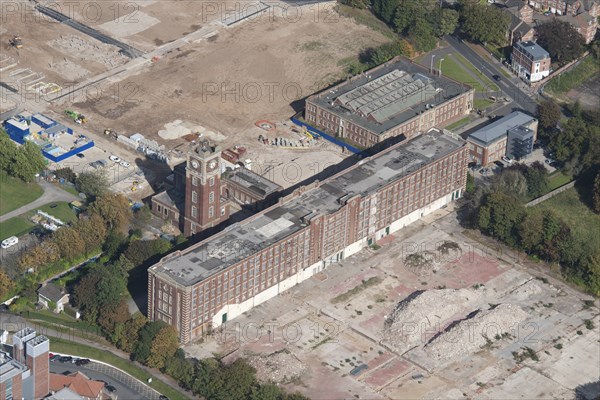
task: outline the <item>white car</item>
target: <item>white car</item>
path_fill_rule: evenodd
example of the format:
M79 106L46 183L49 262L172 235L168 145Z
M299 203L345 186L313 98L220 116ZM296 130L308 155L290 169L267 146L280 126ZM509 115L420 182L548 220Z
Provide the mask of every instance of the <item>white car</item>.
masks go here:
M109 156L109 160L110 160L116 163L118 163L122 160L120 158L114 155L110 155L112 156Z
M125 161L122 161L119 163L122 167L127 168L130 166L130 163L129 163Z
M512 164L513 160L505 156L504 157L503 155L502 160L505 162L509 164Z
M2 241L0 245L1 248L4 249L8 248L18 243L18 237L14 236L12 236Z

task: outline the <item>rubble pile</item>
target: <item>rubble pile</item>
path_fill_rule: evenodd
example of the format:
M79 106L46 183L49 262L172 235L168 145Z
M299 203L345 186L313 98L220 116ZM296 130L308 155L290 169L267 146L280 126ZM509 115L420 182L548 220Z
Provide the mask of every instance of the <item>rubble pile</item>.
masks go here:
M518 306L513 304L501 304L487 309L472 313L471 318L466 318L454 324L432 340L424 348L426 353L431 357L437 360L445 360L458 359L471 354L486 346L493 346L495 342L505 339L513 338L518 330L518 325L528 317L527 313Z
M284 350L264 356L253 356L248 359L249 364L256 369L256 373L257 379L261 382L284 383L290 382L299 377L305 372L305 367L294 355Z

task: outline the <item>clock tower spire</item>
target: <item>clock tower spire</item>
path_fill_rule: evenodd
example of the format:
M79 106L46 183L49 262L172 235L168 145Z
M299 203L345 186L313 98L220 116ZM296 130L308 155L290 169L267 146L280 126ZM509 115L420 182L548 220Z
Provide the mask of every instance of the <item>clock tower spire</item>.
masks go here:
M221 200L221 152L218 146L213 146L205 139L200 144L194 145L188 155L186 171L184 227L184 235L188 237L205 229L215 226L229 218L229 205L226 200Z

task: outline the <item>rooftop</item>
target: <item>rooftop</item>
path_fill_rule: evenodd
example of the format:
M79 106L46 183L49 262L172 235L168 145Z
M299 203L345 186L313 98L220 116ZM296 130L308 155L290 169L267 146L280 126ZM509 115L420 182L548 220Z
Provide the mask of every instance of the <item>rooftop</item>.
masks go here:
M28 369L25 365L21 363L16 361L6 352L0 351L0 383L3 383L9 380L15 376L20 374Z
M105 383L102 382L91 380L84 374L80 372L76 372L69 375L50 373L49 385L50 391L58 391L65 387L67 387L79 395L86 398L97 398L102 391Z
M470 134L468 138L469 139L486 146L504 137L511 128L518 126L526 125L535 120L535 118L519 111L515 111L492 123Z
M55 284L50 282L38 290L38 294L42 296L51 301L57 302L62 299L65 294L60 287Z
M275 192L282 189L281 186L246 168L239 168L232 171L226 176L227 180L232 181L241 186L253 192L262 197L266 197Z
M469 90L469 87L447 78L429 74L428 69L401 57L399 60L363 73L338 86L320 93L312 98L313 102L346 120L350 121L371 131L380 134L418 115L432 106L436 106Z
M525 42L520 42L515 45L517 47L523 52L529 55L529 58L533 60L533 61L537 61L545 59L550 57L548 52L536 43L531 41L523 41Z
M315 187L304 192L241 222L228 227L218 234L181 252L176 252L163 258L161 262L150 268L181 285L191 285L207 278L298 231L307 226L311 219L320 214L329 214L341 208L345 200L355 195L368 196L390 182L395 181L409 174L464 145L460 139L445 134L437 130L432 130L409 141L397 144L370 158L361 161L341 173L326 180Z

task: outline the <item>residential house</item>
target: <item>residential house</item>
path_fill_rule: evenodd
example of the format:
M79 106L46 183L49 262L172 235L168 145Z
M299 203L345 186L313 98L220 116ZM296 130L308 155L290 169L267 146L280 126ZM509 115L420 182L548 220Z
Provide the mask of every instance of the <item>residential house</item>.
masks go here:
M80 396L85 400L102 400L103 396L103 389L105 384L103 382L91 380L91 379L81 372L77 372L67 375L50 373L50 391L57 392L64 388L68 388Z
M41 287L38 291L38 302L46 307L50 309L52 304L54 307L53 312L58 313L64 311L64 306L69 303L69 294L55 284L53 283L49 283Z
M63 388L45 398L45 400L84 400L84 398L72 390L67 387L63 387Z
M519 77L525 80L529 83L533 83L539 81L548 76L550 73L551 58L548 52L536 43L531 41L529 41L516 43L513 47L513 51L511 57L511 68Z
M549 11L557 15L559 20L565 21L571 24L584 39L588 45L595 37L598 27L598 17L600 14L600 0L529 0L529 5L539 12ZM548 19L540 18L535 22L540 23L548 22Z
M507 34L507 40L511 45L520 41L524 41L533 40L535 32L534 28L533 11L534 11L527 3L522 0L507 0L502 2L496 2L496 5L500 6L502 10L510 16L510 22Z

